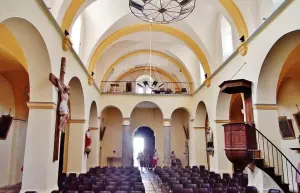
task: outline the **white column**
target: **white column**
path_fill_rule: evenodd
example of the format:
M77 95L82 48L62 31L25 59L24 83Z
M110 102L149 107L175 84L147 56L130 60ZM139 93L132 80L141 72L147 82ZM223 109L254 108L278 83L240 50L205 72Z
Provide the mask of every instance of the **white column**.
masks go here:
M13 136L11 150L10 165L10 169L9 184L12 185L16 184L22 181L22 173L21 169L24 164L24 157L25 149L26 137L27 125L27 121L23 120L14 120L11 129L13 133Z
M53 162L54 138L55 127L56 113L56 104L49 102L40 102L38 103L30 102L27 104L30 109L29 112L27 133L26 140L25 152L24 161L24 170L23 175L22 188L21 193L28 191L36 191L40 193L47 193L53 190L57 189L58 161Z
M171 166L171 162L170 158L171 152L171 119L164 119L164 166Z
M209 165L207 156L206 145L206 137L205 126L195 126L195 124L193 128L194 130L193 135L191 135L193 138L195 142L194 144L195 146L195 165L199 166L200 165L204 165L207 169Z
M192 119L190 120L189 129L189 141L188 139L189 147L189 164L190 166L194 166L197 165L196 160L196 139L194 127L194 119Z
M91 147L91 153L89 154L88 161L88 166L89 168L99 166L99 151L100 131L98 127L89 127L90 129L92 142Z
M84 152L85 140L85 135L88 126L85 120L69 120L70 124L69 135L68 156L67 171L69 173L85 173L87 169L86 165L87 167L86 160L87 162L86 155Z
M132 166L132 157L133 151L132 136L130 130L130 118L123 118L123 123L122 142L122 162L123 166Z
M220 173L232 173L233 171L233 165L228 159L225 152L225 142L224 129L223 124L226 124L231 122L228 120L215 120L216 129L212 128L210 129L213 131L214 139L214 151L215 149L214 155L212 158L213 160L215 156L216 160L217 158L217 165L213 165L215 166L211 168L214 170Z

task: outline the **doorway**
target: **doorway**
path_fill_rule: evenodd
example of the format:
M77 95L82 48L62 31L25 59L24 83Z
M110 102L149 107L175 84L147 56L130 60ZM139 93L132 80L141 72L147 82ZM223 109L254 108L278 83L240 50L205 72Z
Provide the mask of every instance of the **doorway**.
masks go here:
M149 160L151 164L151 162L155 147L155 137L154 132L151 128L142 126L144 127L140 127L134 132L133 137L133 165L135 166L139 166L139 163L137 159L138 155L139 152L143 151L148 153L150 158Z

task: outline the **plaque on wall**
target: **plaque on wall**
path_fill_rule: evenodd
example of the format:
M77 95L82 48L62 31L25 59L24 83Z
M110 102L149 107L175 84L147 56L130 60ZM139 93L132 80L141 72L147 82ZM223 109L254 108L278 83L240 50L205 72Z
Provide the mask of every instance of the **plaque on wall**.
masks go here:
M292 121L291 119L287 119L287 117L285 116L281 116L278 118L279 124L280 132L283 139L286 140L291 139L295 139L295 134L293 128Z

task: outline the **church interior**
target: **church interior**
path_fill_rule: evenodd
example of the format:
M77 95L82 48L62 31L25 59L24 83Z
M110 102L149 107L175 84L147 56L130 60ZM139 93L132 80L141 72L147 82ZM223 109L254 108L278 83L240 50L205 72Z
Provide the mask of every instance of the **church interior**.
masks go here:
M0 193L205 193L300 193L300 11L300 0L21 0L0 0L0 7L0 182Z

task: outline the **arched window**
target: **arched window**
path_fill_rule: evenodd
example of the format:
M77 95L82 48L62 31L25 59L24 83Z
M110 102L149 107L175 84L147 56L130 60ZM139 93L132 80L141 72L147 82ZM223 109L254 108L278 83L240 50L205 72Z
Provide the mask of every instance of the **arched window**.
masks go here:
M222 45L223 61L225 61L233 52L233 45L232 30L231 26L227 20L224 16L222 16L221 21L221 35Z
M77 52L75 53L79 54L79 50L81 41L81 34L82 20L82 16L80 15L75 22L72 28L71 33L71 40L73 44L73 49Z
M139 76L136 80L136 93L141 94L150 94L152 93L152 89L145 85L144 82L145 81L147 81L148 85L151 85L153 81L152 77L151 77L148 75L143 75Z

